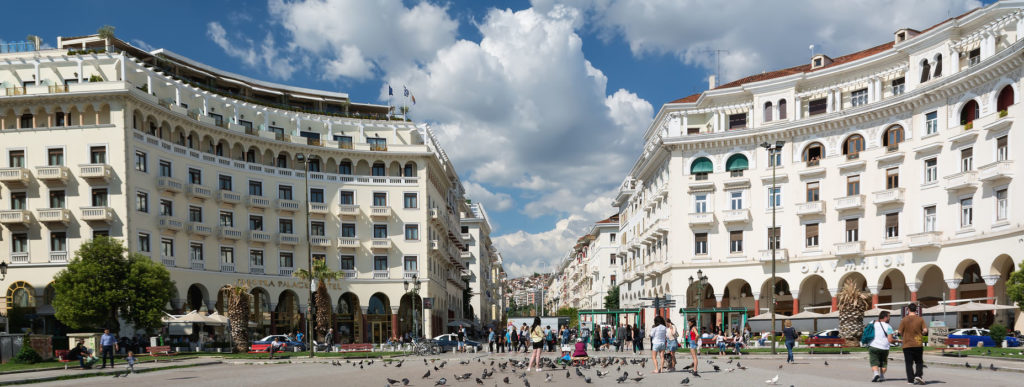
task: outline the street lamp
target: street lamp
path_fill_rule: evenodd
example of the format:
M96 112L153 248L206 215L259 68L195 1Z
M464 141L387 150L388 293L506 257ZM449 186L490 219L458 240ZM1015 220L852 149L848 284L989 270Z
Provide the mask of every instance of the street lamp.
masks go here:
M772 169L772 183L769 198L772 211L772 227L770 232L771 264L771 284L772 288L769 305L771 316L772 348L772 355L777 354L776 347L776 342L774 338L776 323L775 302L776 262L776 256L777 242L775 233L777 228L776 223L776 212L778 204L776 200L776 194L777 188L776 181L777 155L780 154L785 142L780 140L772 144L765 142L760 145L767 150L769 163ZM759 311L754 312L759 314Z
M707 276L703 274L702 270L698 269L697 274L696 282L698 283L697 293L698 305L697 304L698 309L696 325L699 331L700 328L700 311L703 307L703 292L708 280ZM694 285L695 279L693 276L690 276L688 280L690 285Z
M306 335L308 348L310 349L309 358L314 357L315 348L313 345L313 335L311 319L313 319L313 288L315 285L315 279L313 275L312 256L310 210L310 203L311 205L309 186L309 162L315 160L316 156L312 155L307 158L303 153L297 153L296 158L297 162L303 165L304 171L305 186L304 197L306 198L305 209L305 218L307 238L307 258L308 268L310 275L310 285L308 289L307 315L306 322Z
M414 274L412 278L413 282L413 286L410 292L410 283L407 279L403 283L405 290L408 294L414 294L410 298L412 302L413 310L413 337L418 339L419 335L419 317L417 313L415 296L419 296L420 286L421 282L419 281L418 276Z
M0 280L5 280L9 265L6 261L2 261L1 263L0 261Z

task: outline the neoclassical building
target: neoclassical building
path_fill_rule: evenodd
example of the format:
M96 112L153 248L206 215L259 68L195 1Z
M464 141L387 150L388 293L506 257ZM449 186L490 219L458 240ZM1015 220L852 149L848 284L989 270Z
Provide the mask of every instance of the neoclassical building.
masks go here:
M709 90L664 104L644 136L644 150L619 189L614 205L619 208L622 243L618 253L624 261L621 295L623 307L647 304L640 297L675 298L679 307L746 307L752 316L772 309L787 315L835 310L837 290L849 279L870 294L874 306L896 309L912 300L929 307L945 300L969 300L1007 304L1006 280L1024 259L1024 207L1019 204L1023 166L1011 152L1024 148L1024 136L1015 133L1024 123L1020 86L1024 62L1024 3L1004 1L960 15L920 31L908 28L896 30L891 41L851 54L835 57L820 53L799 66L762 73L719 85L712 78ZM995 320L1020 326L1019 313L979 313L961 315L960 326L986 326ZM777 283L771 283L771 247L776 247ZM718 316L703 323L738 323L738 316ZM698 269L708 277L703 289L696 279ZM781 150L770 151L760 145L781 143Z
M106 41L95 35L57 39L57 49L28 49L0 54L0 149L4 156L0 167L0 251L11 268L0 286L8 290L3 309L26 308L40 317L33 327L54 326L51 282L81 244L99 234L123 240L129 248L167 266L176 285L171 310L225 310L221 289L227 285L247 286L253 297L253 322L257 333L283 332L304 326L309 285L290 275L313 259L325 260L330 268L343 272L344 279L328 282L341 342L379 342L417 327L428 335L446 332L451 321L463 320L463 292L472 274L464 252L468 247L461 230L462 218L475 219L455 169L427 126L389 115L389 107L352 102L346 93L313 90L266 82L219 70L163 49L146 52L116 39ZM415 276L422 286L406 286Z
M572 248L564 256L548 284L548 290L544 296L547 309L556 310L563 307L571 307L581 309L604 309L604 297L613 287L618 286L621 273L619 252L619 219L616 214L610 217L592 224L586 234L580 237Z
M461 254L469 269L470 276L468 282L471 296L470 301L472 316L480 329L485 331L488 326L501 327L505 318L504 291L503 283L506 275L502 265L502 256L490 238L491 226L489 218L482 203L469 203L470 212L462 218L462 237L466 244L466 248Z

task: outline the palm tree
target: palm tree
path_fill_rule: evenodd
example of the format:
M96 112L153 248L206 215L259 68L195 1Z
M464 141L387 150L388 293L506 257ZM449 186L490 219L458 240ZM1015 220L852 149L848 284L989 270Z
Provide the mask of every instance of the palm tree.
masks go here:
M229 286L224 290L227 294L227 316L231 324L230 333L234 343L234 348L236 352L243 353L247 352L249 343L249 335L248 328L250 308L250 295L247 287L241 286Z
M864 314L870 305L867 295L862 292L853 280L847 280L838 294L837 297L839 313L839 331L840 337L853 342L859 341L862 331Z
M97 31L97 35L104 40L105 44L104 45L104 49L110 51L110 42L114 37L115 26L106 25L102 25Z
M312 273L306 269L300 269L294 272L292 276L308 281L313 279L317 280L317 289L314 294L315 316L316 327L315 328L317 338L321 340L332 325L333 312L329 295L324 281L342 278L342 272L329 269L324 259L315 259L313 262Z

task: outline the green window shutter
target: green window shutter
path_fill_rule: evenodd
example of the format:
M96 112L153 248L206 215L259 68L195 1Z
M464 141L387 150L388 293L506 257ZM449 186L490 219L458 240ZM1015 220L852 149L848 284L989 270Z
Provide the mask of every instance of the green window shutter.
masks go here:
M726 169L729 171L744 170L748 169L748 161L746 157L741 154L737 154L730 157L727 162Z
M713 164L708 158L704 157L700 157L694 161L691 165L691 174L702 173L711 173L713 170Z

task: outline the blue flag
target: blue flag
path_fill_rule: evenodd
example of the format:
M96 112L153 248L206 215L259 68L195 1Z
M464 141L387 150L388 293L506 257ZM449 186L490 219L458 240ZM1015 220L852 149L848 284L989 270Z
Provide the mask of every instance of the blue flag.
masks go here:
M404 95L405 97L409 97L410 94L408 89L406 88L408 87L403 86L404 91Z
M388 94L389 96L393 96L393 90L391 86L389 84L388 87Z

